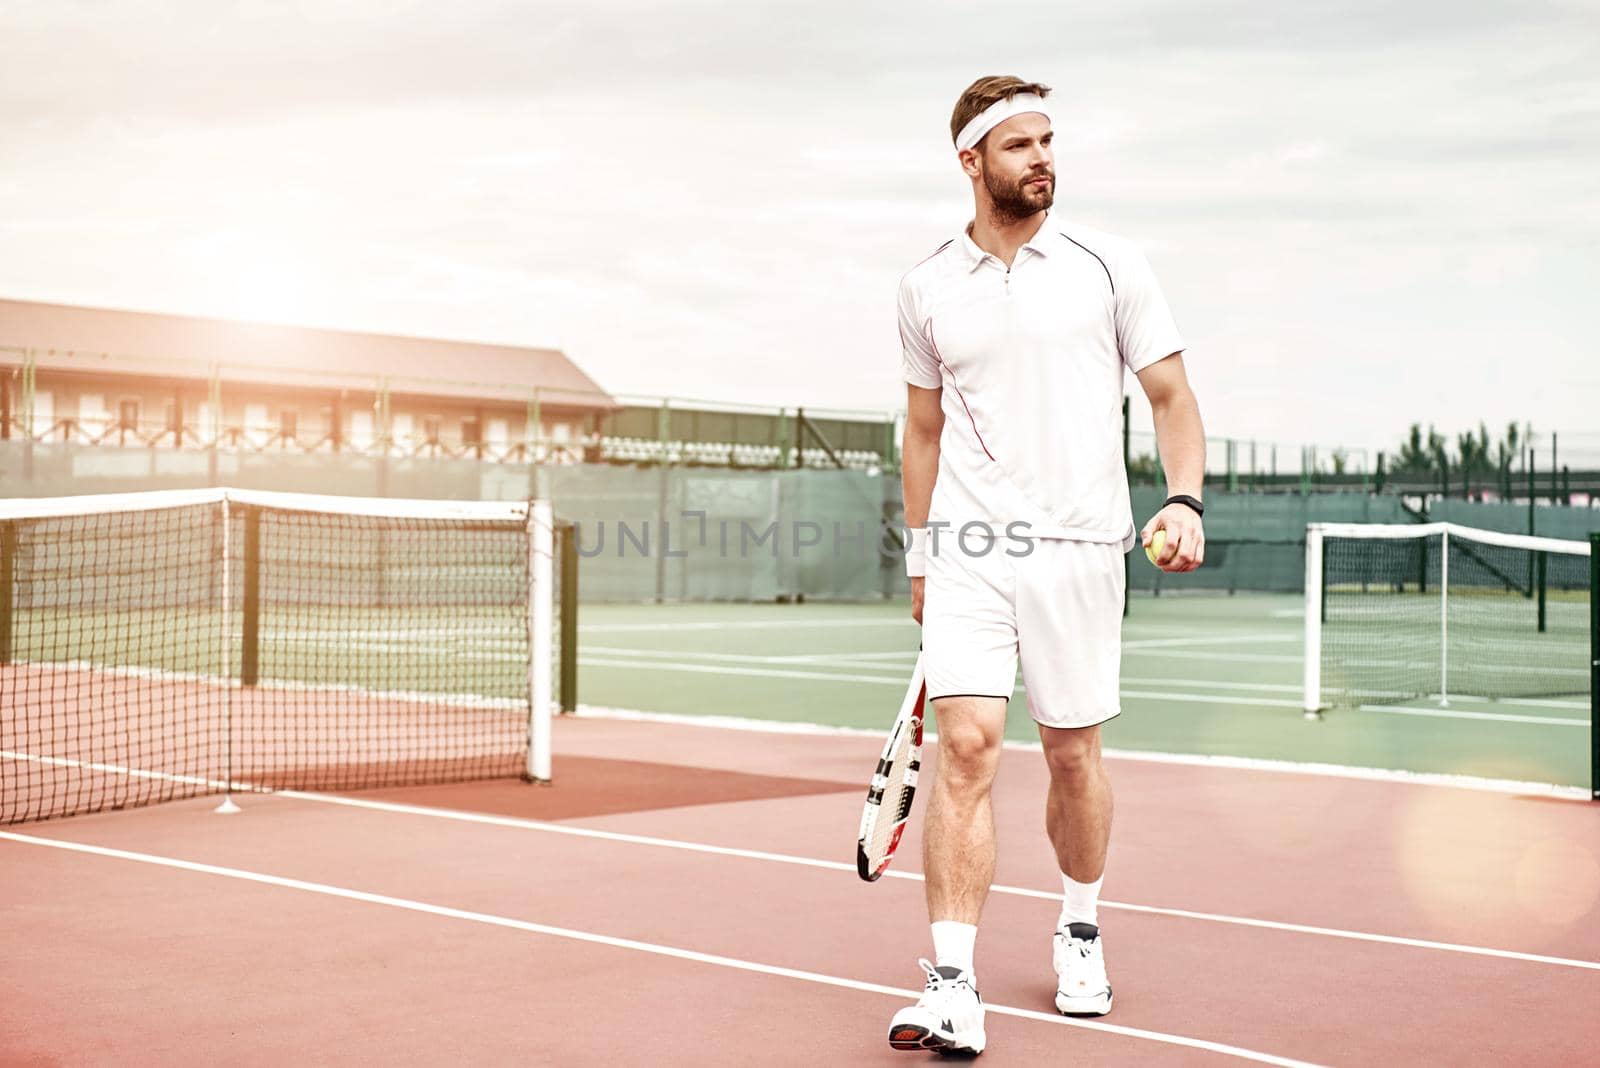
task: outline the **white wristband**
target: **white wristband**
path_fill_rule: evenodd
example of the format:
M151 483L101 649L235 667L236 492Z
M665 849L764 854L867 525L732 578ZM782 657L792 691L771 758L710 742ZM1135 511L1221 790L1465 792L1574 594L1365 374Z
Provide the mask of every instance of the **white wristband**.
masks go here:
M913 528L908 530L909 539L905 559L906 573L908 577L924 577L926 564L925 555L929 532L927 528Z

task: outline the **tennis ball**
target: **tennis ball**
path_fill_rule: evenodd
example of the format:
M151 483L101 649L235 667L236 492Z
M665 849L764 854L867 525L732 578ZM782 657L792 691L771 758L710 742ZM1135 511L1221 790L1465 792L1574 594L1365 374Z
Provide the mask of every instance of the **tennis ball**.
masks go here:
M1151 543L1145 547L1145 552L1152 565L1156 563L1166 544L1166 533L1164 529L1157 529L1153 534Z

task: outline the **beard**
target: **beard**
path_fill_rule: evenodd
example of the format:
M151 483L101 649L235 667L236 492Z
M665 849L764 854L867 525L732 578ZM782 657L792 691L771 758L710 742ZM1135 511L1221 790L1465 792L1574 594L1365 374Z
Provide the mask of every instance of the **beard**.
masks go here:
M1043 190L1034 188L1027 184L1041 176L1036 173L1030 173L1010 184L1003 184L993 175L985 171L983 181L992 201L995 214L1006 220L1014 221L1026 218L1038 212L1047 210L1053 206L1054 173L1046 172L1051 181Z

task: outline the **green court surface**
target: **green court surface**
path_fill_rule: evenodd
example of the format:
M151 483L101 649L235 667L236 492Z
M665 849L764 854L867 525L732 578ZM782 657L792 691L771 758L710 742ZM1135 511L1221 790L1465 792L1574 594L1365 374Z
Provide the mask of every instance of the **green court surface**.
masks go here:
M1322 721L1307 721L1301 713L1302 597L1276 594L1202 595L1136 597L1124 627L1123 714L1105 725L1105 745L1119 749L1194 755L1213 755L1458 775L1579 787L1589 786L1590 702L1583 697L1514 701L1453 698L1448 709L1429 701L1396 702L1328 712ZM886 730L898 706L918 646L918 629L905 602L868 605L816 604L584 605L580 623L579 692L583 705L695 716L734 717ZM1037 740L1020 678L1006 724L1009 739Z

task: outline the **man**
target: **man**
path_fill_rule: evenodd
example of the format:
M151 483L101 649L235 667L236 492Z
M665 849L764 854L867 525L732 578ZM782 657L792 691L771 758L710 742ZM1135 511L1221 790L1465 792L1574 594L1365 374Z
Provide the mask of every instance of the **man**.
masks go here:
M1100 724L1119 714L1120 630L1127 550L1166 531L1159 567L1190 572L1204 560L1201 492L1205 443L1197 404L1187 382L1177 330L1148 263L1132 243L1052 215L1055 181L1048 87L1011 77L985 77L961 94L950 124L960 165L971 182L976 214L964 232L914 267L899 285L899 318L908 401L902 472L914 616L923 624L924 667L938 725L939 759L925 821L924 865L934 953L922 999L894 1016L889 1037L894 1048L982 1052L986 1037L973 962L977 925L996 862L990 794L1019 659L1050 775L1044 822L1063 877L1064 900L1052 947L1060 1013L1103 1016L1112 1004L1096 910L1107 854L1113 797L1100 757ZM1125 368L1134 372L1148 397L1172 498L1135 536L1119 433Z

